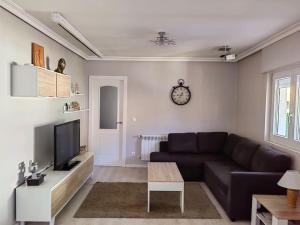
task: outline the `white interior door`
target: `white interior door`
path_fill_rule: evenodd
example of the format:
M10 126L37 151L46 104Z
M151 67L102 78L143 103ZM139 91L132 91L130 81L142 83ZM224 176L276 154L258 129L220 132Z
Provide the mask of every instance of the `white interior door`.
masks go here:
M120 166L123 162L123 149L125 144L124 131L125 126L124 123L124 80L106 77L94 77L90 79L90 117L90 147L95 156L95 165L101 165Z

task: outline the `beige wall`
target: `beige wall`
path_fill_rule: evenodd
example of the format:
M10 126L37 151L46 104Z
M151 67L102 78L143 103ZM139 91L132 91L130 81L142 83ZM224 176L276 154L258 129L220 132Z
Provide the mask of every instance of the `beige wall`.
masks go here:
M138 158L140 151L136 136L138 134L159 134L173 132L202 131L235 131L241 135L263 142L264 127L266 78L261 72L274 69L300 61L300 51L299 46L300 32L293 35L237 63L165 62L112 62L104 61L86 62L66 49L0 8L0 25L1 29L0 44L0 99L1 107L0 114L1 166L0 175L1 179L0 194L0 225L9 225L14 223L14 192L18 179L18 163L25 161L27 167L28 161L34 157L34 128L47 124L60 122L79 118L83 120L81 143L86 145L87 139L87 116L71 115L62 115L62 108L65 100L38 98L15 98L10 96L10 63L15 62L20 64L29 63L31 59L31 42L37 42L45 47L45 55L50 57L50 68L54 69L59 58L64 57L67 62L66 72L72 75L72 79L79 83L83 92L88 93L88 75L128 76L128 119L127 142L127 163L137 164L142 163ZM179 78L183 78L190 87L192 92L192 100L188 105L180 107L173 104L169 98L170 90ZM295 157L295 168L300 169L300 153L286 151ZM83 98L87 104L88 94ZM131 156L132 151L136 153L136 157ZM133 121L134 116L137 120Z
M84 73L84 60L83 60L66 49L23 22L0 8L0 26L1 30L0 43L0 134L1 146L0 175L1 179L0 192L0 225L11 225L15 223L15 207L14 188L16 187L18 179L18 163L25 161L27 170L29 160L33 159L35 146L34 141L34 132L35 128L43 125L79 118L79 115L64 115L62 111L65 100L52 99L46 98L18 98L10 96L10 63L15 62L22 64L31 62L31 42L35 42L40 44L45 47L45 55L50 57L50 63L51 69L56 68L57 62L60 57L65 57L67 64L66 73L69 73L74 81L78 82L84 92L87 93L88 84L88 80ZM87 135L86 124L83 124L82 137L82 144L86 143Z
M267 72L279 68L293 64L298 63L300 63L300 46L299 42L300 38L300 31L283 39L263 49L262 54L262 72Z
M172 132L211 131L232 131L235 127L236 88L237 73L235 64L221 63L179 62L120 62L96 61L86 63L86 74L91 75L103 75L108 76L119 75L128 76L128 113L127 144L127 163L142 163L138 158L140 154L140 148L136 136L139 134L166 134ZM190 103L185 106L178 106L171 102L169 95L172 86L176 85L179 78L183 78L190 87L192 94L192 99ZM136 152L136 157L131 156L131 152ZM137 119L135 123L133 117Z
M266 94L267 75L263 73L296 63L300 63L300 51L299 47L300 37L300 31L282 40L243 60L238 63L238 81L237 88L238 86L237 115L237 123L236 132L241 135L258 141L264 144L264 138ZM300 171L300 151L298 152L291 151L283 148L281 150L286 152L294 158L294 168Z
M266 76L263 75L261 71L261 51L243 60L238 63L238 92L237 113L237 127L236 132L241 135L248 137L258 141L263 142L264 140L264 129L266 93Z

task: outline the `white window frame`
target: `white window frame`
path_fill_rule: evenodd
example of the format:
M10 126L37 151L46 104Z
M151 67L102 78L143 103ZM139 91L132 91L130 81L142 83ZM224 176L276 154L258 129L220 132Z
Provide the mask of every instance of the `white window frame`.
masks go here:
M274 145L280 146L294 151L300 151L300 141L296 141L294 133L295 131L295 116L296 102L297 80L297 76L300 75L300 67L296 68L288 69L269 74L268 84L267 91L266 117L267 122L265 128L265 141L269 142ZM275 102L276 80L282 78L290 77L291 81L290 90L290 99L289 112L290 116L289 119L288 136L287 138L283 136L273 134L274 126L274 116ZM300 105L300 98L298 103Z

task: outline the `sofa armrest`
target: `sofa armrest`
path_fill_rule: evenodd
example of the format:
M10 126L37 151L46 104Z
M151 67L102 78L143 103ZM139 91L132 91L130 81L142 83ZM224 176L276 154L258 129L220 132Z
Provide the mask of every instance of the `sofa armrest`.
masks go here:
M255 194L284 194L285 190L276 184L284 173L266 172L230 172L230 183L228 191L228 204L227 209L231 219L250 219L251 215L252 195Z
M161 141L160 144L160 150L158 151L163 152L168 152L168 141Z

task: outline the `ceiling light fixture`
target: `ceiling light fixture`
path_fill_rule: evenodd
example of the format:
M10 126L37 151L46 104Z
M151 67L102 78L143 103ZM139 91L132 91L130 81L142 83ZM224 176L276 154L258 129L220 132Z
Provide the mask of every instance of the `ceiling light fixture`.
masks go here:
M236 59L236 54L232 53L231 52L231 47L227 45L223 45L225 46L221 46L218 50L218 51L223 52L225 53L221 55L220 58L224 58L226 62L227 61L232 61Z
M176 44L176 42L172 39L168 39L170 38L166 37L166 32L158 32L158 36L153 40L150 40L150 42L151 42L158 46L162 46L171 45L175 46Z
M52 21L56 23L70 34L87 48L92 52L99 57L103 57L103 54L86 38L72 25L59 13L57 12L53 13L52 14Z

